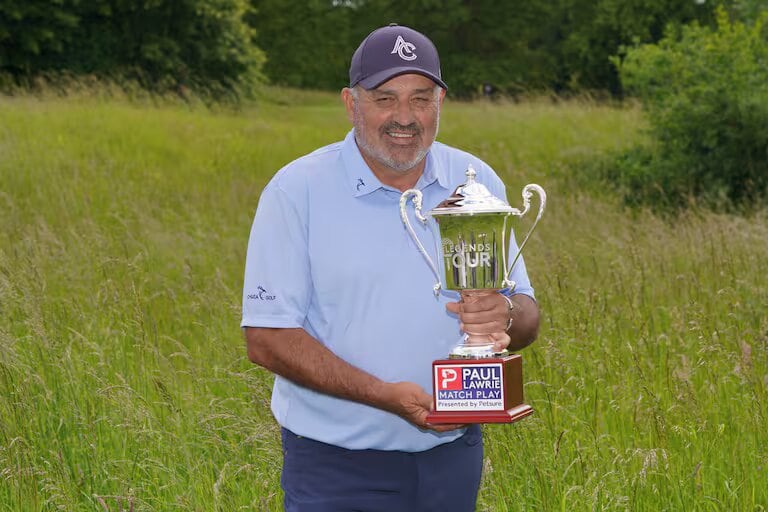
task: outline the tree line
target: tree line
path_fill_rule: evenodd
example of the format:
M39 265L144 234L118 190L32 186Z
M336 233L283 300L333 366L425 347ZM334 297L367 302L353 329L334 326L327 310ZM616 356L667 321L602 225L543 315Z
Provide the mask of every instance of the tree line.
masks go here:
M660 41L668 27L696 22L712 26L718 4L734 11L756 2L732 0L550 0L546 1L450 0L3 0L0 4L0 82L23 83L41 74L93 75L114 80L131 79L152 90L182 86L212 92L248 92L265 82L304 88L337 89L346 84L349 60L358 43L372 30L391 22L408 25L427 34L440 50L444 75L453 95L474 96L485 83L501 94L512 95L532 90L550 90L555 92L606 91L615 95L623 92L615 66L609 60L628 45Z
M1 0L0 8L0 84L22 85L39 76L94 76L118 82L131 81L149 89L160 90L183 86L207 91L216 95L235 90L250 90L264 79L260 72L265 55L254 43L254 29L245 21L253 10L246 0Z
M624 45L658 41L668 24L711 23L715 5L687 0L560 0L538 1L458 0L371 0L338 2L316 1L254 0L258 18L270 23L257 24L257 42L267 55L264 71L275 82L302 87L337 88L344 85L350 56L361 40L374 28L393 22L416 28L429 36L440 51L443 74L453 94L463 96L476 94L485 83L502 94L515 94L531 90L546 89L558 92L590 90L604 90L615 94L620 92L619 76L609 60Z

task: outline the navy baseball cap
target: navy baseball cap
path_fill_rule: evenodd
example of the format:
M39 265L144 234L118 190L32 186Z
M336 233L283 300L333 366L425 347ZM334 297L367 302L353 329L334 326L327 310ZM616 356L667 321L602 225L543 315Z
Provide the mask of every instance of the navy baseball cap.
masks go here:
M408 27L391 24L373 31L364 39L353 55L349 71L351 88L358 84L367 89L372 89L397 76L409 73L416 73L427 77L446 90L448 86L442 81L438 52L432 41L422 34Z

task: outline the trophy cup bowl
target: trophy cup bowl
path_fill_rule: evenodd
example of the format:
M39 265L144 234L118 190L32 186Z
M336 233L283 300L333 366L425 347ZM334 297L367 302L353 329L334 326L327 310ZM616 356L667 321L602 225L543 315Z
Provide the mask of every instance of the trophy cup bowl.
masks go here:
M400 197L400 212L403 223L438 280L433 289L436 296L443 289L459 292L462 302L473 302L485 295L514 290L515 284L509 276L542 215L546 205L546 192L537 184L528 184L523 189L523 210L515 209L491 194L484 185L475 181L476 172L470 164L466 172L467 181L456 189L454 193L423 216L422 211L422 192L416 189L407 189ZM492 339L487 335L464 333L447 358L433 361L433 409L426 420L430 423L510 423L530 415L534 410L523 402L522 359L520 355L494 351ZM407 214L407 201L413 197L416 218L426 225L429 217L435 219L439 233L437 253L439 265L434 263L414 231ZM513 257L507 254L511 228L510 217L522 217L528 213L533 192L538 194L540 202L536 218Z

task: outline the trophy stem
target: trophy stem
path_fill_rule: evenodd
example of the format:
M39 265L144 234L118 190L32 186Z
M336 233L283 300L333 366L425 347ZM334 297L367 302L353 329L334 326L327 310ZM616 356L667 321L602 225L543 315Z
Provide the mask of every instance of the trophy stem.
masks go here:
M466 331L462 336L461 342L450 353L449 358L476 359L494 357L498 355L493 349L494 343L492 338L486 334L474 334ZM469 289L460 291L461 302L466 303L472 303L477 301L481 298L498 292L492 289Z

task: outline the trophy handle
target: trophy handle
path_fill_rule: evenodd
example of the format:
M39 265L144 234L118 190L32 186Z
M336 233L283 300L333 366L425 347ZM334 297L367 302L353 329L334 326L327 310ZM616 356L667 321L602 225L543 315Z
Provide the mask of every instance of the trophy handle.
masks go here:
M409 220L406 208L408 199L413 195L413 203L415 207L415 215L422 224L426 224L427 219L421 212L422 207L423 195L421 191L417 189L409 189L402 193L400 200L400 214L402 221L410 235L417 245L419 250L426 260L434 274L437 280L433 288L435 296L439 295L442 286L439 273L435 265L416 234Z
M538 212L535 220L533 224L526 234L522 242L519 246L517 253L508 268L505 263L506 272L503 284L510 289L514 289L516 283L509 279L511 272L518 260L533 231L537 226L541 218L546 206L546 193L542 187L536 184L528 184L522 189L523 207L522 211L514 207L510 215L522 217L530 210L530 199L534 191L538 194L540 202ZM507 249L505 243L503 250L505 255ZM506 225L504 231L506 234Z

